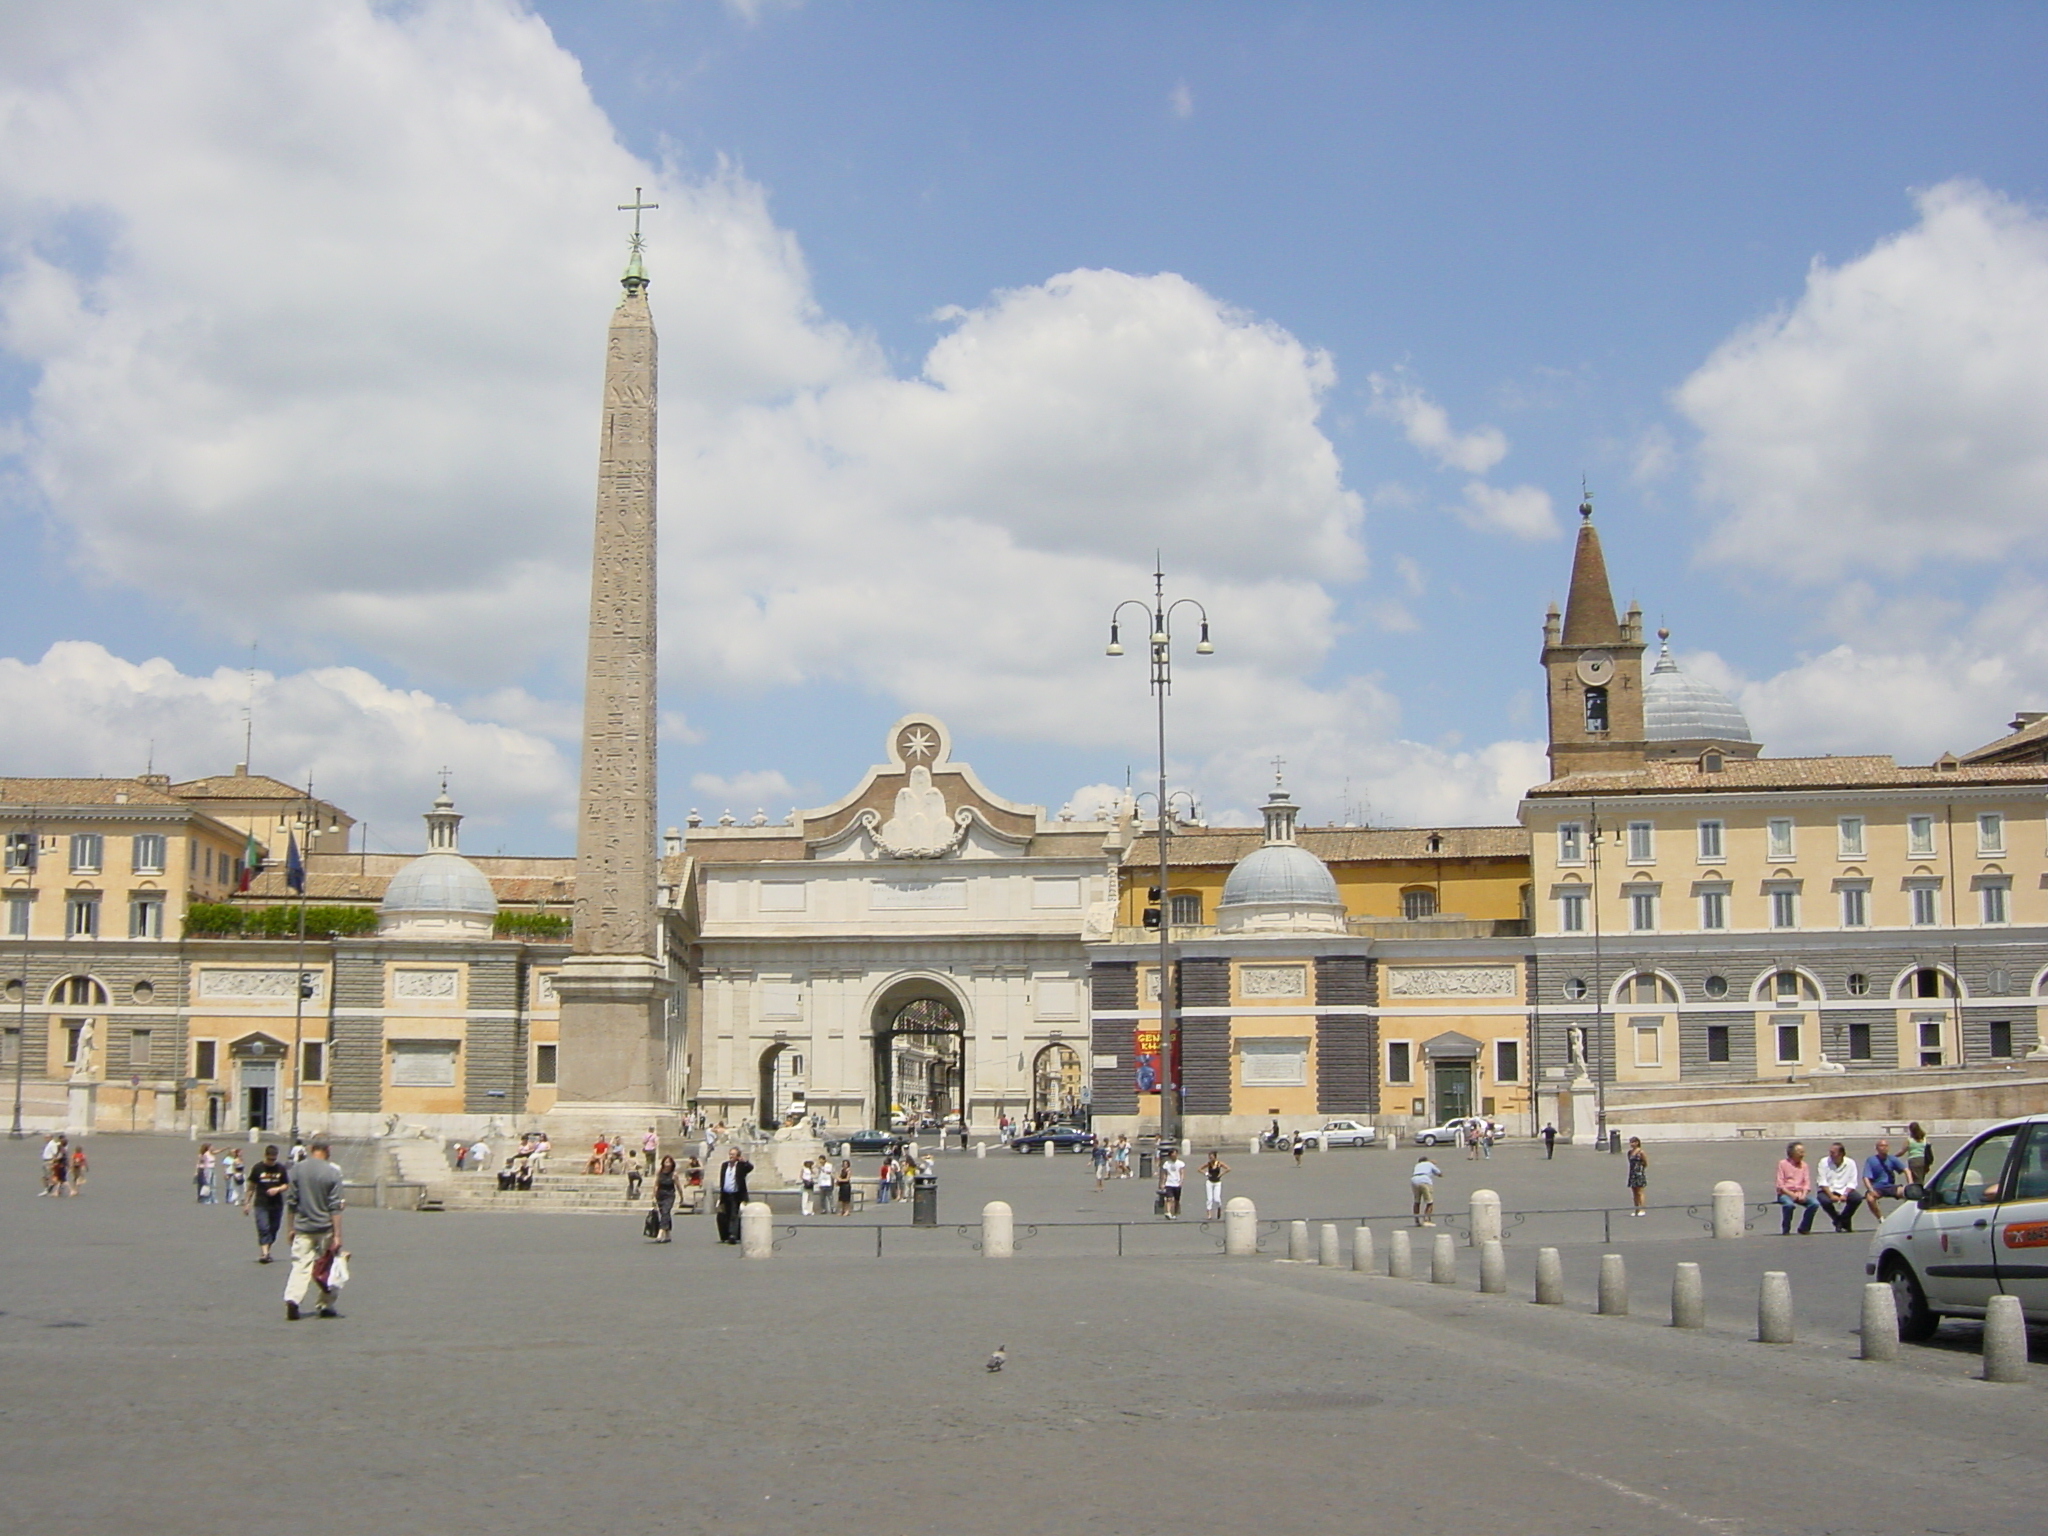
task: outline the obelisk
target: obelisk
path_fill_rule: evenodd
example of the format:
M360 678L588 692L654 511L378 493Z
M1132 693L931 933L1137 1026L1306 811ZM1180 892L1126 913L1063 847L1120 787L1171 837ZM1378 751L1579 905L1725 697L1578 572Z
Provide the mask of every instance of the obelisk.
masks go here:
M670 988L657 909L656 758L656 337L649 308L638 214L646 205L636 193L631 253L607 345L591 586L572 955L563 963L555 983L561 1002L557 1108L550 1118L565 1129L593 1124L624 1132L668 1108L666 1016Z

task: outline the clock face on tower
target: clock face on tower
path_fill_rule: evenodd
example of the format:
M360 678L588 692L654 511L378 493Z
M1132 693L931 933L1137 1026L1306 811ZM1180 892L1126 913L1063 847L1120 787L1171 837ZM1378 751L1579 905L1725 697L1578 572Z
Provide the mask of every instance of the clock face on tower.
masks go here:
M1595 650L1583 654L1576 663L1576 672L1582 684L1595 687L1606 685L1614 675L1615 665L1613 657L1608 652Z

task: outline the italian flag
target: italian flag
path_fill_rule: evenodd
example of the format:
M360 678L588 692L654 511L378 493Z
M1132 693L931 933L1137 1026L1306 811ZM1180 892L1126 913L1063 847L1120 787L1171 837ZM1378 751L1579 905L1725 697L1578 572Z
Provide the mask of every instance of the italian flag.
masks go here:
M242 862L243 866L237 888L239 892L249 891L255 877L263 869L263 855L261 846L250 831L246 837L245 851Z

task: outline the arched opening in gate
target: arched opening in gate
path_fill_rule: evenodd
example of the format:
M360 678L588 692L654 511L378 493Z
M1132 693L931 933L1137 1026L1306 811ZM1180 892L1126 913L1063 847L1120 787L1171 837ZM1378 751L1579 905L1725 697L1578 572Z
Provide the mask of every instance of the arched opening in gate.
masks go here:
M1055 1122L1078 1124L1083 1111L1083 1068L1080 1052L1068 1045L1056 1042L1041 1049L1033 1059L1031 1112L1034 1125Z
M936 1126L965 1115L965 1024L954 1000L926 991L919 995L887 999L878 1007L873 1034L874 1047L875 1125L894 1128Z
M763 1050L758 1062L757 1124L765 1131L800 1121L807 1112L807 1091L804 1055L786 1042L778 1042Z

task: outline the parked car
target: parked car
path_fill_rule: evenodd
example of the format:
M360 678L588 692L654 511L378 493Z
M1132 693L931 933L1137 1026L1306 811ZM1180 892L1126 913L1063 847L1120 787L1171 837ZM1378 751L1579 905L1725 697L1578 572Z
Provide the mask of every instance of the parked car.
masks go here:
M1916 1342L1930 1338L1944 1316L1983 1317L1992 1296L2002 1293L2018 1297L2029 1324L2048 1324L2048 1113L2005 1122L1976 1136L1955 1153L1924 1186L1906 1185L1904 1201L1881 1220L1872 1242L1865 1273L1891 1286L1903 1338Z
M1462 1134L1469 1140L1471 1135L1485 1126L1488 1122L1482 1117L1459 1117L1446 1121L1443 1125L1414 1132L1412 1139L1415 1144L1426 1147L1442 1144L1456 1144Z
M1091 1149L1096 1144L1093 1133L1064 1125L1056 1125L1013 1137L1009 1145L1014 1152L1040 1152L1048 1142L1058 1149L1079 1152Z
M875 1154L901 1151L905 1144L905 1138L898 1133L876 1129L860 1129L848 1132L831 1129L822 1137L826 1152L832 1156Z
M1373 1145L1376 1140L1376 1127L1352 1119L1333 1119L1317 1130L1306 1133L1303 1139L1307 1149L1314 1150L1343 1146L1363 1147Z

